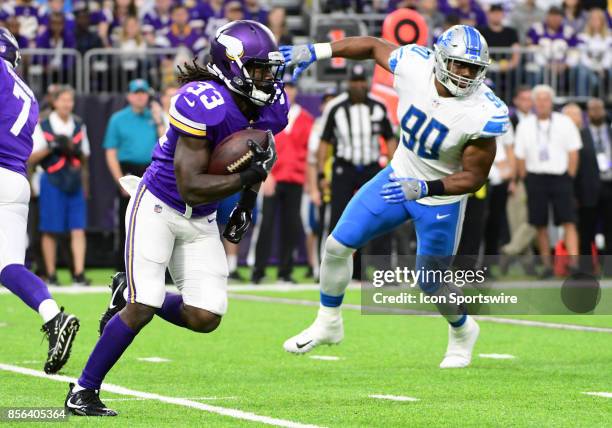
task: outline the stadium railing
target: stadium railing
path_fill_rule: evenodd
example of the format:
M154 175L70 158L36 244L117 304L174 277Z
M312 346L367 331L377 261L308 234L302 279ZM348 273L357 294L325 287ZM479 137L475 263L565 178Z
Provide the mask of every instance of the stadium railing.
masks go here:
M83 60L80 52L74 49L53 49L29 48L21 50L22 60L22 65L18 71L21 76L27 81L29 85L36 94L44 94L48 86L53 83L70 84L77 92L81 92L83 87Z
M145 78L156 90L174 81L176 66L192 59L189 51L172 48L153 48L142 51L130 52L115 48L92 49L83 55L73 49L25 49L21 52L24 59L20 73L38 95L43 95L50 83L62 83L72 85L78 93L92 94L103 93L124 93L130 80L134 78ZM494 60L489 70L488 77L495 87L495 93L507 103L511 102L514 93L520 85L533 86L540 83L548 84L556 90L558 104L568 101L585 101L591 96L600 97L608 103L612 103L612 72L607 71L600 76L579 65L569 66L562 70L554 69L555 52L546 52L537 47L522 47L517 49L520 59L516 68L506 72L500 71L500 58L509 59L515 51L511 48L490 48L491 56ZM316 71L316 67L312 67L304 75L300 86L304 93L321 93L326 87L345 84L346 76L341 74L329 75ZM352 20L351 15L321 15L314 15L312 20L313 28L334 19ZM361 34L368 34L367 25L357 20Z

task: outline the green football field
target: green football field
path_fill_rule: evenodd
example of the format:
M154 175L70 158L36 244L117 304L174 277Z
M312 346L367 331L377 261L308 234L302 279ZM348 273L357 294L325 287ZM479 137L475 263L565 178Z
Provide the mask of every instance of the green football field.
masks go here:
M303 357L284 353L282 342L308 325L315 315L318 292L314 287L304 290L259 291L251 289L232 291L229 310L219 330L207 335L196 334L156 319L142 331L108 376L101 395L106 404L120 412L117 418L89 420L72 416L66 423L93 426L253 426L258 425L351 427L440 426L445 427L468 426L612 426L612 316L515 317L499 322L480 320L481 334L470 369L438 370L447 343L447 323L440 317L376 315L363 315L351 305L344 312L346 338L340 346L318 348ZM98 319L109 299L106 290L94 287L90 293L55 293L58 301L81 319L81 329L74 345L72 357L59 376L47 377L41 372L47 344L41 338L39 317L12 295L0 292L0 407L62 407L69 378L77 378L96 340ZM359 304L359 290L349 290L346 302ZM519 318L540 321L542 325L510 323ZM581 330L559 329L560 324L586 326Z

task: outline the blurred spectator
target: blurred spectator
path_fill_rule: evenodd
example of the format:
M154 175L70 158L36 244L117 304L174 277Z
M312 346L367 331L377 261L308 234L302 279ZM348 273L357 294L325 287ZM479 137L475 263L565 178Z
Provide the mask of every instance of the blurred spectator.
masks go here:
M76 48L76 39L74 33L65 26L65 18L63 14L59 12L53 12L49 19L49 28L36 38L36 47L46 49L54 49L53 56L43 55L38 55L34 57L34 63L42 65L44 72L43 84L45 87L49 83L65 83L69 81L69 77L74 74L75 56L63 52L64 49L72 49Z
M508 199L506 212L510 231L510 241L501 247L500 253L506 257L500 262L503 274L514 256L525 255L523 264L528 274L534 274L530 257L531 253L531 246L536 234L535 229L528 223L527 206L527 198L524 184L522 180L516 180ZM527 86L523 86L518 89L513 99L514 111L510 117L515 136L519 122L527 118L531 113L533 104L531 88ZM515 178L518 174L517 167L515 161L515 170L513 174Z
M40 123L38 131L34 135L34 147L30 160L32 164L41 164L45 171L41 178L39 195L41 244L49 284L58 285L56 270L56 254L57 250L56 235L70 232L71 243L73 283L79 285L88 285L89 281L84 277L86 244L85 231L87 218L86 199L89 195L87 162L90 152L90 146L85 126L82 120L73 114L74 102L74 92L71 87L63 86L56 91L53 100L53 112Z
M494 83L499 94L509 94L513 93L512 85L514 72L518 65L520 60L519 43L517 32L512 28L503 26L504 16L503 4L493 4L490 8L488 14L488 25L479 29L481 33L488 43L489 48L512 48L512 54L492 52L490 55L492 62L488 69L489 77Z
M604 254L612 254L612 132L606 114L604 103L601 99L593 98L587 102L588 124L581 131L583 146L580 152L580 160L576 182L576 189L579 212L580 254L590 254L599 226L603 229L605 240L605 247Z
M166 129L169 125L169 118L168 113L170 109L171 100L178 91L180 87L176 82L165 86L161 93L160 100L161 105L156 103L151 104L153 118L154 117L160 117L164 128ZM161 111L154 111L158 106L161 107Z
M324 113L325 118L318 155L318 180L321 193L329 193L331 185L331 216L329 228L333 230L346 206L356 191L380 171L380 138L383 137L389 148L389 158L394 154L397 142L385 105L369 94L369 84L364 66L358 63L351 68L348 91L338 96L329 102ZM390 236L383 236L372 240L373 254L390 255ZM330 183L324 173L329 153L329 145L333 145L333 175ZM354 260L357 264L354 269L354 277L359 278L361 274L360 257L355 255ZM363 126L364 119L370 122L368 126ZM349 118L363 118L359 120L349 120Z
M75 11L75 19L76 25L75 30L76 48L83 56L89 49L99 48L103 47L103 43L98 33L91 30L90 13L88 9L79 9Z
M515 153L518 160L520 176L525 179L528 198L529 223L536 227L540 255L545 268L541 275L542 279L552 276L551 249L548 235L549 211L552 206L555 225L563 225L565 246L570 257L578 255L578 238L575 225L576 219L576 210L573 185L573 178L576 174L578 163L578 151L582 146L580 135L575 125L567 116L553 111L554 90L547 85L538 85L533 90L535 115L531 115L518 124L515 142Z
M448 0L439 0L439 7L441 12L446 15L455 15L459 18L460 24L468 25L476 27L483 27L487 25L487 19L484 12L478 3L474 0L455 0L454 5L452 7Z
M528 44L534 47L534 63L528 65L528 71L531 76L531 83L542 83L545 73L551 73L551 79L562 81L561 86L567 77L566 72L568 68L576 65L577 61L577 54L576 50L577 42L576 36L571 27L564 25L563 20L564 19L562 10L554 6L549 9L544 22L534 24L528 32Z
M37 32L41 34L49 28L49 21L52 14L54 13L63 14L65 21L65 26L67 30L74 33L75 29L75 20L74 15L70 12L64 12L64 0L48 0L47 4L43 6L39 9L39 26Z
M163 31L161 35L156 39L156 44L161 47L183 48L188 50L187 57L187 61L198 55L208 47L208 42L201 32L193 28L189 24L189 13L187 7L180 5L174 5L171 13L172 23L170 27ZM186 62L184 61L177 61L180 63Z
M20 33L20 24L18 19L14 16L7 17L5 22L5 26L15 37L21 50L29 47L29 42L27 38Z
M151 45L155 44L155 38L168 30L171 24L171 16L172 0L155 0L154 7L145 13L142 19L142 31L149 44Z
M38 15L39 7L34 0L16 0L13 2L6 2L2 7L2 12L5 20L10 16L15 16L19 22L20 35L29 40L34 40L38 34L39 19Z
M188 6L190 17L190 25L195 28L201 31L204 31L210 18L217 17L221 17L223 14L223 0L213 0L209 1L203 0L198 0L196 1L192 1L190 6L187 1L183 5Z
M606 81L610 82L612 78L612 35L608 26L604 11L600 9L592 9L588 15L588 20L583 32L578 35L578 39L580 52L580 62L578 70L578 95L582 96L586 96L592 93L594 89L602 86Z
M313 267L313 276L318 278L319 257L321 244L324 243L330 231L328 226L329 220L329 204L331 196L329 192L322 194L318 184L318 152L321 139L322 129L325 120L323 116L319 116L314 121L309 138L308 145L307 170L306 176L309 205L314 208L314 218L311 232L316 235L316 240L312 238L313 244L311 250L307 241L307 251L313 251L309 254L308 258ZM327 105L337 94L334 88L329 88L323 96L319 108L322 113ZM329 155L327 163L323 169L323 174L327 181L331 183L331 173L332 159Z
M207 38L210 39L214 38L217 29L223 25L228 22L227 16L228 6L231 3L239 3L240 8L242 8L242 2L235 0L228 0L227 2L223 0L211 0L210 4L213 14L208 19L204 28L204 33ZM235 4L231 7L236 9L239 5Z
M110 42L108 36L109 26L112 19L112 13L104 9L102 9L100 3L93 1L88 1L80 0L74 2L73 9L73 13L75 16L75 21L77 15L83 11L87 11L89 20L89 31L98 35L104 46L110 46Z
M524 2L520 2L515 5L510 14L509 21L509 25L517 31L521 45L525 45L527 42L527 34L529 29L535 24L543 21L545 17L545 11L536 4L536 0L525 0Z
M583 114L582 110L578 104L571 102L563 106L561 113L570 118L578 130L582 130L583 126Z
M308 112L295 102L298 90L288 77L285 84L285 90L290 107L288 115L288 125L283 131L275 136L278 159L267 179L262 185L262 189L264 197L263 201L262 218L256 248L254 269L252 275L252 282L257 284L263 279L275 236L279 236L279 249L278 254L279 260L278 277L281 282L294 282L292 278L293 262L293 254L302 230L300 211L301 199L306 176L306 161L309 137L314 119ZM278 224L279 229L277 234L276 228ZM281 216L277 222L277 215Z
M121 68L124 75L124 81L128 81L138 76L142 75L146 67L146 54L147 44L142 34L138 18L134 16L129 16L124 19L121 32L117 40L115 40L114 47L121 49Z
M444 16L438 9L438 0L421 0L418 5L417 11L425 18L433 41L436 40L438 35L442 34L442 29L444 25Z
M106 150L106 159L109 170L119 189L119 210L118 214L119 236L117 258L117 268L120 272L125 270L123 255L125 239L125 214L129 200L129 195L119 185L119 179L125 175L130 175L142 176L150 163L152 152L162 128L161 117L153 117L151 110L148 106L150 87L148 83L140 78L129 82L127 98L129 105L112 115L107 128L103 146Z
M564 0L562 6L565 18L564 23L573 29L576 34L580 33L583 29L586 22L586 13L583 8L581 0Z
M254 20L268 26L268 18L269 12L268 8L262 5L260 0L245 0L244 7L244 19Z
M268 22L269 27L273 33L277 41L278 45L288 45L292 43L292 39L288 32L286 21L286 12L284 8L277 7L271 10L268 16Z
M119 39L125 20L129 17L138 17L138 9L135 3L135 0L113 0L112 12L106 12L109 14L108 43L113 45Z
M514 152L513 148L514 144L514 132L512 128L509 128L507 133L502 136L497 138L497 147L495 159L489 174L488 199L488 205L484 233L484 254L489 255L499 255L500 245L506 243L509 230L506 212L509 190L513 190L516 170Z

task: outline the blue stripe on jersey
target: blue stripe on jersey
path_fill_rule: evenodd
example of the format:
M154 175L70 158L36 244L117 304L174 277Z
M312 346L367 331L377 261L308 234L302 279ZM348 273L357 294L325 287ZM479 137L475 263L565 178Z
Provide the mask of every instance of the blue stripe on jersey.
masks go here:
M505 115L493 116L492 119L508 119L508 115L506 113Z
M508 121L495 121L491 120L484 126L483 133L489 134L497 136L504 134L507 130L508 125Z

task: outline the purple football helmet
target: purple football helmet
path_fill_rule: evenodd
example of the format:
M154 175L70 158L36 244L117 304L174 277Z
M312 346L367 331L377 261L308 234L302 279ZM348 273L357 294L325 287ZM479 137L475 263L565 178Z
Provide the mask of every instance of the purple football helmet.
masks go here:
M282 78L284 70L284 57L279 51L273 34L267 27L257 22L249 20L239 20L226 24L218 29L210 47L211 61L208 65L209 70L223 80L229 89L249 98L253 103L259 106L273 103L282 88Z
M21 59L18 43L14 36L12 35L10 31L5 28L0 28L0 57L9 62L13 68L17 68Z

